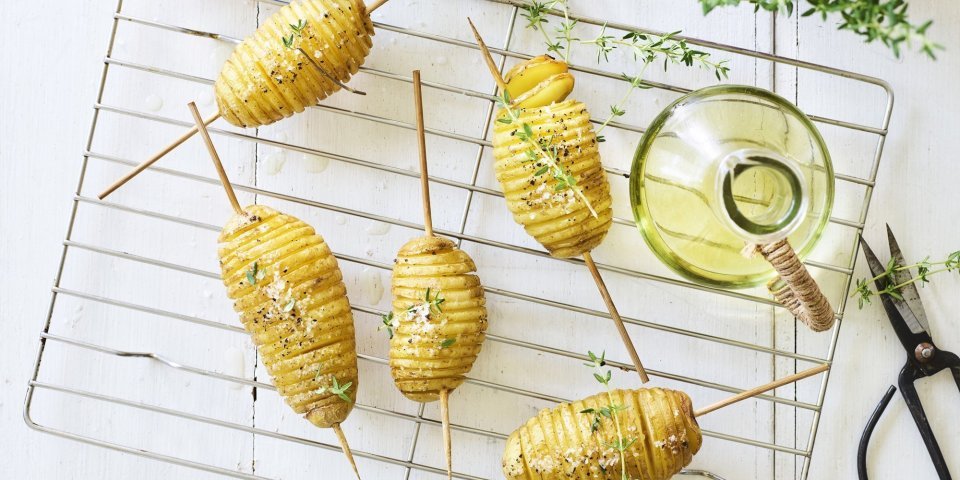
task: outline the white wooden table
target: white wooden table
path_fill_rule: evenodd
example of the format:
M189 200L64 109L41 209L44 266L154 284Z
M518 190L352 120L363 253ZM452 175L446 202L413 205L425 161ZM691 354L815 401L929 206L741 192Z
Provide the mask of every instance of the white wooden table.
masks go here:
M7 478L207 478L206 474L39 434L26 428L21 416L23 396L32 368L91 116L115 0L59 1L41 8L23 1L7 4L3 26L0 140L0 314L5 330L0 368L0 476ZM947 47L937 63L912 53L897 61L881 46L862 46L858 39L811 19L776 19L748 8L721 10L704 19L693 0L649 0L634 8L625 0L606 0L603 12L589 13L662 30L684 29L686 34L846 69L886 79L898 98L865 236L881 246L885 221L894 227L908 256L940 255L960 248L958 205L960 99L955 78L960 69L960 4L913 0L913 18L935 18L934 37ZM103 408L60 400L44 404L45 419L193 459L277 478L348 478L338 455L175 421L161 423ZM859 311L851 306L845 319L810 474L811 479L854 478L856 444L865 419L902 364L902 350L877 304ZM142 360L124 364L90 357L82 368L51 351L44 374L70 386L103 386L127 397L327 441L333 436L307 427L271 394L254 402L247 388L226 388L222 382L197 380ZM414 180L363 174L337 164L226 139L216 139L234 181L336 202L417 222L420 214ZM164 351L177 359L238 376L253 377L253 350L236 336L168 324L163 321L67 300L58 305L60 324L80 338L109 341L118 348ZM235 323L217 280L184 282L164 271L125 270L124 265L87 262L80 256L71 270L75 284L108 289L187 314ZM340 134L329 117L304 117L260 130L260 136L358 154L403 168L415 166L414 137L407 131L349 125L356 136ZM179 231L156 232L150 222L113 224L119 217L104 214L84 221L76 234L116 249L148 253L214 271L213 234ZM913 423L898 394L874 435L870 466L874 478L935 478L935 473ZM379 34L371 64L395 70L422 67L426 79L490 90L478 56L454 47L430 46L426 53L408 54L403 39ZM481 0L394 0L374 17L467 39L462 16L471 14L491 40L503 38L503 20ZM586 371L557 380L568 364L545 357L519 356L500 345L485 347L479 374L561 396L578 397L593 390ZM128 2L142 17L241 37L256 26L258 7L240 0ZM511 316L496 320L499 333L535 330L539 340L577 351L605 349L624 358L612 326L596 319L524 317L507 302L495 307ZM115 198L221 224L230 210L218 188L190 188L154 173L118 192ZM206 88L141 81L143 76L121 73L110 79L112 100L145 111L187 120L184 103L195 98L205 112L213 110ZM747 386L767 380L783 366L754 363L748 355L737 362L706 362L691 351L646 345L648 365ZM796 477L794 456L747 449L712 448L710 438L693 466L723 474L729 479ZM311 219L330 240L355 255L387 261L412 231L394 228L382 233L369 222L330 215ZM942 375L917 385L951 470L960 475L960 399L951 380ZM467 387L453 400L454 421L507 431L543 404L521 403ZM614 278L610 286L622 309L637 315L691 318L724 310L726 304L697 305L669 290L642 293L640 283ZM960 351L960 277L937 279L922 292L934 335L944 349ZM173 58L174 47L144 32L136 43L117 44L117 54L173 65L213 78L227 49L203 42L191 58ZM147 130L138 122L104 119L96 141L130 158L141 158L178 129ZM410 424L373 423L370 416L357 411L345 427L354 445L400 457L407 454ZM753 437L805 437L805 432L790 431L792 419L777 417L777 423L748 421L755 414L770 419L770 406L758 401L706 420L704 424ZM821 92L843 87L778 70L776 80L749 65L734 65L734 80L772 87L804 104ZM427 125L481 136L477 107L427 90ZM477 150L430 138L431 174L456 179L469 172ZM477 443L463 437L454 462L467 472L497 477L500 442ZM395 410L415 414L417 407L393 392L386 368L364 369L360 395ZM406 84L364 83L378 103L375 111L391 117L413 117ZM800 338L768 327L772 310L755 312L756 318L720 324L725 335L768 336L779 348ZM353 302L383 305L374 277L386 284L389 276L344 267ZM457 191L434 187L434 208L437 227L455 229L464 202ZM536 294L602 307L586 275ZM163 161L168 165L210 177L209 163L199 142L193 141ZM477 259L487 282L519 286L506 257L485 252ZM497 198L483 214L488 230L525 246L529 242L504 214ZM598 253L598 260L631 254L649 257L636 232L622 232ZM383 356L386 343L370 318L357 318L361 350ZM424 426L417 461L440 466L439 431ZM633 98L634 121L649 120L665 103L642 92ZM605 152L606 163L628 168L630 141ZM87 180L96 187L124 169L98 165ZM503 414L476 419L469 401L487 402ZM368 478L395 477L397 470L363 462ZM849 102L830 107L845 114L863 103L858 91L848 91ZM581 85L577 95L606 101L599 86ZM341 94L338 105L355 108L361 100ZM618 385L634 385L635 378L617 374ZM587 1L572 1L573 10L583 12ZM490 171L482 171L480 181L492 186ZM121 234L100 235L101 225ZM424 415L437 418L434 405ZM572 338L568 331L591 333ZM539 362L534 370L520 362Z

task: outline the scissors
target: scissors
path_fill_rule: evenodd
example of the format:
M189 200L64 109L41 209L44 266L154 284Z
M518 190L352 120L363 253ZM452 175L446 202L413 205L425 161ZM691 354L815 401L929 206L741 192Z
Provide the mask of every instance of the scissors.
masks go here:
M918 379L934 375L949 368L960 391L960 357L953 353L938 349L928 332L929 326L915 283L899 288L899 295L880 295L883 305L892 326L906 351L907 360L899 375L898 384L905 402L915 421L938 474L940 480L951 480L944 456L932 431L914 385ZM891 386L870 417L861 438L858 453L858 471L860 480L867 480L866 467L866 453L871 434L880 416L896 391L896 387ZM870 270L874 276L884 275L888 265L880 261L861 236L860 242ZM913 277L908 269L892 273L891 279L879 278L874 282L878 291L884 290L892 280L895 285L902 285ZM897 265L907 265L895 238L888 224L887 229L888 241L892 262Z

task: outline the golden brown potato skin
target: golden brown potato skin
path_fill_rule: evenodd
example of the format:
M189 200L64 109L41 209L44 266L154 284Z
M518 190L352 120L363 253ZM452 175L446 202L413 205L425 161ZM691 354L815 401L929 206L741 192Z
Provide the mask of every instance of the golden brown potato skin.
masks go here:
M564 258L575 257L592 250L601 243L612 224L612 203L609 183L602 167L596 138L586 107L579 101L568 100L541 107L517 109L521 121L510 124L496 122L493 140L496 176L502 187L510 211L517 222L555 257ZM529 144L517 138L516 132L524 122L530 125L536 138L547 139L550 145L557 145L559 163L576 178L577 184L598 214L595 218L581 199L570 189L555 192L557 181L550 173L533 176L544 164L530 161L525 153L530 149ZM499 118L507 114L501 110Z
M285 46L282 39L292 33L291 24L295 25L302 20L307 23L299 44L327 74L346 84L363 63L372 46L373 25L364 5L360 0L297 0L283 7L238 46L223 67L214 87L220 113L231 124L242 127L255 127L269 124L303 111L341 88L328 78L297 50Z
M358 384L354 327L351 309L336 259L323 239L306 223L265 206L253 205L246 208L244 215L234 215L223 229L219 239L219 253L223 281L245 328L251 335L263 362L282 397L297 412L319 427L326 428L344 421L353 407ZM328 391L319 394L319 389L331 386L334 376L341 385L353 382L347 393L352 402L347 402ZM262 275L252 286L247 276L255 261Z
M578 401L543 410L509 436L502 459L503 473L508 480L620 479L622 474L618 451L609 445L619 438L612 420L604 417L597 432L591 432L592 415L579 412L590 408L599 409L611 404L606 392ZM643 480L667 480L691 462L701 445L701 431L694 418L691 399L683 392L657 388L632 390L615 390L611 392L614 403L628 408L618 413L625 439L637 439L626 451L627 478Z
M440 390L453 390L463 383L481 349L487 325L487 317L484 294L479 278L474 274L476 267L472 259L453 242L444 238L428 236L413 239L405 244L399 252L394 266L392 279L394 334L390 342L390 368L397 386L406 397L419 402L438 401ZM431 292L431 299L439 293L444 300L440 306L442 311L433 310L428 318L411 314L409 307L424 304L427 287ZM455 340L452 345L444 347L443 341Z

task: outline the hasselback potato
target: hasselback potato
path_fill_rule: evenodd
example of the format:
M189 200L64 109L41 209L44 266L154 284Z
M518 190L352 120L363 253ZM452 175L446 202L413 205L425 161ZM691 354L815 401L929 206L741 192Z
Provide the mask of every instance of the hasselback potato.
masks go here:
M504 78L511 110L517 118L511 119L509 110L500 109L493 139L496 176L502 187L508 206L515 220L554 256L562 258L575 257L590 251L600 244L612 224L612 205L609 182L601 164L597 139L585 105L577 101L565 99L573 87L573 77L567 71L567 64L544 55L516 65ZM529 154L531 143L519 134L525 124L530 126L534 141L544 146L544 150L555 154L557 164L575 179L574 188L565 188L558 178L544 168L548 166L541 157L533 161ZM579 189L583 197L578 196L575 189Z
M658 388L604 392L578 401L543 410L508 437L502 460L503 472L508 480L567 480L572 478L621 479L622 465L626 465L627 478L639 480L667 480L689 464L700 448L702 439L700 429L694 417L691 399L683 392ZM603 416L597 417L589 411L598 411L612 404L624 407L617 414L624 439L634 441L625 449L625 461L621 463L618 450L613 446L620 440L613 419Z
M293 409L319 428L335 427L346 419L356 398L358 370L352 313L337 261L324 241L309 225L294 217L264 206L252 205L230 219L220 235L219 254L223 281L245 328L251 335L263 362L280 394Z
M252 127L266 125L300 112L324 99L341 88L336 82L346 84L363 63L372 46L373 25L364 4L358 0L297 0L283 7L238 46L223 67L215 84L216 99L221 115L232 124L241 127Z
M442 390L451 391L463 383L481 348L487 325L487 316L484 294L473 260L449 239L432 236L425 236L410 240L400 249L394 266L392 280L393 306L390 318L392 325L389 360L392 374L399 389L406 397L419 402L437 401Z

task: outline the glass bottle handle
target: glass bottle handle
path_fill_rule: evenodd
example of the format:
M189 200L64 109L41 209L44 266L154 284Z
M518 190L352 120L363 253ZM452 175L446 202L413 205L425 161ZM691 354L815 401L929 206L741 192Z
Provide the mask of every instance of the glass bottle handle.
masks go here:
M793 313L795 317L814 331L819 332L824 331L833 326L835 319L833 308L814 279L797 256L795 251L786 239L757 247L757 251L772 265L779 275L767 285L776 300Z

